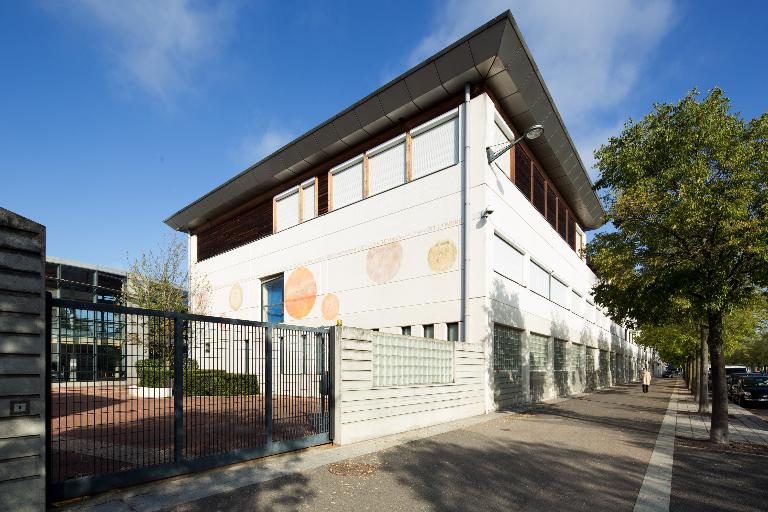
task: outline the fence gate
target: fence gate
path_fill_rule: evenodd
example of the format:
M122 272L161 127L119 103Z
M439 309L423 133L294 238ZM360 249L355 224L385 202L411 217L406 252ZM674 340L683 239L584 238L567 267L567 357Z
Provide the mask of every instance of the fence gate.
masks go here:
M330 442L330 403L329 330L150 310L49 298L48 317L50 375L48 433L48 478L52 501L69 498L272 454Z

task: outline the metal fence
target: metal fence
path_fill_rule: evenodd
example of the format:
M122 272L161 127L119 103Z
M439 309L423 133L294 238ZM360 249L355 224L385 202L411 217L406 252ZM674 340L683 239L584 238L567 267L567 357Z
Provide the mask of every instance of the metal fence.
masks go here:
M49 298L50 363L49 474L52 499L72 497L252 458L328 442L330 421L329 330L150 310Z

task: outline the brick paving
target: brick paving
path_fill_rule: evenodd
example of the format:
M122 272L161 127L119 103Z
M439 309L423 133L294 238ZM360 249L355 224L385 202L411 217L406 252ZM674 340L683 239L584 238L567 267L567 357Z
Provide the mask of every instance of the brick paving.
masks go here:
M709 414L702 414L698 412L698 406L692 394L684 387L677 387L676 436L684 437L699 440L709 440L710 418ZM729 403L729 436L731 442L768 447L768 422L739 406L733 403Z

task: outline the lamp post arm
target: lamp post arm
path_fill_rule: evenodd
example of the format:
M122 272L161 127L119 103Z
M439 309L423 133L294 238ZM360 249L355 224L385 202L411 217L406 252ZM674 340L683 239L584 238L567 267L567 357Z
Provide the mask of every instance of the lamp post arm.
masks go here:
M525 135L521 135L521 136L508 143L504 147L499 150L495 151L490 147L486 147L487 158L488 160L488 164L490 164L525 138Z

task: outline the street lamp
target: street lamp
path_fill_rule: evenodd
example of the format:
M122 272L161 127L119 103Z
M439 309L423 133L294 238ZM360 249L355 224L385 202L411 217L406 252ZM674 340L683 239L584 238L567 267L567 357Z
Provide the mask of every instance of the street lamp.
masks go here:
M539 137L544 132L544 127L538 123L528 128L524 134L513 141L494 145L495 146L486 147L487 158L489 164L509 150L523 139L533 140ZM501 149L494 151L492 147L503 145Z

